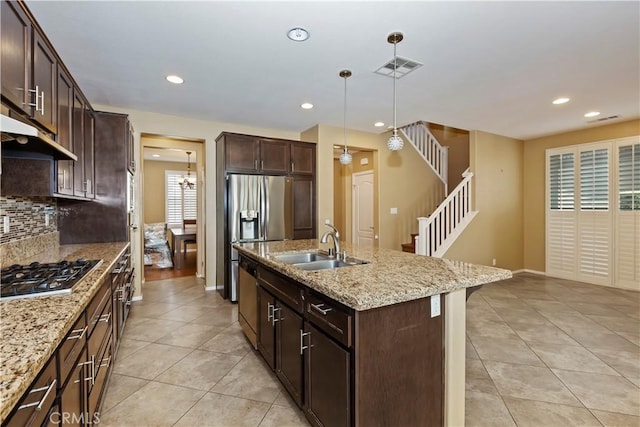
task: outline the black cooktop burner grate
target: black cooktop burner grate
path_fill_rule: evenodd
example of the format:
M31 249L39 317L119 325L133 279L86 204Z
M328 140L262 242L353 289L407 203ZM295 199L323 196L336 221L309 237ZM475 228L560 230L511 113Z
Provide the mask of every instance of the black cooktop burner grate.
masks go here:
M35 262L28 265L13 265L1 270L0 285L0 298L5 299L56 294L71 293L73 286L101 261L99 260L86 260L82 258L74 261L63 261L56 263L42 263Z

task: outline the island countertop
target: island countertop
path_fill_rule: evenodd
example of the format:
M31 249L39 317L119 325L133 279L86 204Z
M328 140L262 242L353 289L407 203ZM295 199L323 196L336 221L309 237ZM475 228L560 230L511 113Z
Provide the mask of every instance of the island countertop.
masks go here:
M116 262L128 246L127 242L63 245L53 248L21 262L27 264L33 261L44 262L53 262L82 258L89 259L102 259L101 263L85 276L75 285L72 294L15 299L0 302L0 423L4 421L23 394L52 355L78 317L87 306L101 284L113 268Z
M340 244L350 257L368 261L366 264L314 271L307 271L277 260L272 256L288 252L315 251L327 247L316 240L288 240L290 241L238 243L233 245L238 251L259 261L265 265L355 310L362 311L413 300L497 281L512 278L512 273L508 270L439 258L428 257L387 249L357 246L346 243Z

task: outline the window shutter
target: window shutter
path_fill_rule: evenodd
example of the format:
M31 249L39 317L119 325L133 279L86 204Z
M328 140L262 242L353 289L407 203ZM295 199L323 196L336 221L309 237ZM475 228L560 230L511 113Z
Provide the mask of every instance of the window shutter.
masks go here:
M575 206L575 201L574 190L575 186L574 181L574 153L565 153L563 154L551 155L549 161L549 182L550 206L551 210L573 210Z
M580 206L581 210L608 210L609 206L609 167L608 148L585 151L580 152Z
M619 168L618 172L619 188L619 209L622 211L636 211L640 210L640 143L633 145L619 146Z
M197 189L195 185L193 189L183 189L179 183L185 173L182 171L165 171L166 183L166 223L176 226L182 226L184 219L197 219Z

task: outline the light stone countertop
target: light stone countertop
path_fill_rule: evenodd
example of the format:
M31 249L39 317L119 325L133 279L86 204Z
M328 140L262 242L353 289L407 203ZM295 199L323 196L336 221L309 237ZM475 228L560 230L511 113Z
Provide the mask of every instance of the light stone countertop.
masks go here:
M20 264L27 264L34 261L45 263L84 258L89 260L101 259L102 263L97 266L74 286L72 293L67 295L48 296L0 301L0 423L3 423L15 405L57 348L66 334L95 294L99 286L108 275L128 245L127 242L63 245L48 250L33 257L21 260Z
M394 250L354 246L348 243L341 243L342 250L346 250L349 256L359 259L369 261L369 264L357 265L314 271L306 271L274 259L273 254L311 250L328 249L328 244L320 244L318 240L291 240L279 242L259 242L234 244L235 248L277 271L355 310L361 311L408 301L510 278L513 274L508 270L439 258L426 257Z

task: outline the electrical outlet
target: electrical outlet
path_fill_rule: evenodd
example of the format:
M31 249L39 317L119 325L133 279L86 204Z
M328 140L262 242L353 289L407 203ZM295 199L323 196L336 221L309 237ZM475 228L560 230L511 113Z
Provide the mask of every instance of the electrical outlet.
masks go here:
M50 215L47 213L45 213L45 226L49 226L50 224Z
M495 266L496 266L496 260L494 257L492 260L492 265Z
M390 208L390 214L393 215L397 215L398 211L398 209L394 207L395 208Z
M10 229L10 220L8 216L5 216L3 219L3 233L9 233Z
M324 221L325 224L330 224L330 219L325 219L325 223Z
M432 295L430 299L431 307L431 318L436 317L440 315L441 314L440 299L440 295Z

